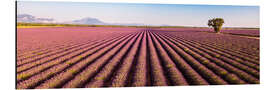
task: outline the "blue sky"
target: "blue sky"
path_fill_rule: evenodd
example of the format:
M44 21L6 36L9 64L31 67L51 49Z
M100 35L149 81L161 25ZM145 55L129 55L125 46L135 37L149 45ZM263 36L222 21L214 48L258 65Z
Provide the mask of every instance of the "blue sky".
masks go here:
M181 26L207 26L207 22L209 18L219 17L224 18L225 22L224 27L259 27L259 6L242 6L208 5L194 5L172 4L146 4L124 3L104 3L82 2L47 2L35 1L37 2L31 1L18 1L17 6L17 14L29 14L37 17L48 18L53 18L57 21L61 22L74 20L83 18L88 17L96 18L104 22L109 23L140 23L152 25L161 25L161 24Z

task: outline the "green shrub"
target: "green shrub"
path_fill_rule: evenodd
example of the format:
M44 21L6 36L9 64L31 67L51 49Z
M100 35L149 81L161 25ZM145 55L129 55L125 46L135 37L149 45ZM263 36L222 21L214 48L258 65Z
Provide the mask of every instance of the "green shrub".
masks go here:
M218 33L219 33L221 29L223 24L224 24L224 20L221 18L214 18L209 20L208 21L208 25L209 27L213 27L215 32Z

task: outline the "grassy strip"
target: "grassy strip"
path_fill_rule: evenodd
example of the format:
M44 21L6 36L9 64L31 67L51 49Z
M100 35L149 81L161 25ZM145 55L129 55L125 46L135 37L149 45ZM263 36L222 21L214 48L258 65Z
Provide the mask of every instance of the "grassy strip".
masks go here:
M17 26L17 28L34 28L47 27L64 27L62 26Z
M128 27L143 28L194 28L205 29L209 29L209 27L203 27L187 26L146 26L148 25L142 26L133 26L117 25L96 25L80 24L63 24L47 23L31 23L17 22L17 28L28 28L43 27L65 27L63 26L67 27L65 26L78 27ZM260 30L260 28L253 28L237 27L224 27L223 30L240 30L244 29L253 30Z

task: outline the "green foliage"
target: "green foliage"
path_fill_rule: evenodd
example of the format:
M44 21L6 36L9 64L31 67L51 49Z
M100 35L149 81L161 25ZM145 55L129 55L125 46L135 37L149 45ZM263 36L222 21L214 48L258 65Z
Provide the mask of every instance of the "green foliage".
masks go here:
M30 77L32 75L28 74L19 74L18 76L17 74L17 79L22 79L23 80Z
M43 53L44 52L41 52L37 53L37 55L42 55Z
M224 24L224 22L223 18L214 18L209 20L208 21L208 25L209 27L213 27L216 33L219 33L223 24Z
M225 71L223 71L218 72L222 75L227 75L229 73Z
M208 60L204 60L202 63L204 64L208 64L210 62Z
M168 68L171 68L175 66L173 64L169 64L165 66Z
M68 65L72 65L74 63L70 62L67 62Z
M74 69L72 69L68 71L71 72L74 76L77 72L78 74L78 71Z

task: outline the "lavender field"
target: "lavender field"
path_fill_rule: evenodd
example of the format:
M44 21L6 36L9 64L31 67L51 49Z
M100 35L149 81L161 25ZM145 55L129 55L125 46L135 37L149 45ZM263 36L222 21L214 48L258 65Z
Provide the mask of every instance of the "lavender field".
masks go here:
M259 39L243 37L238 35L209 33L201 29L187 28L142 28L120 27L45 27L41 28L21 28L17 29L17 64L16 68L17 76L17 89L49 88L73 88L96 87L126 87L149 86L170 86L193 85L216 85L239 84L260 84L260 74ZM259 31L246 31L244 30L228 31L223 32L246 34L259 35Z

